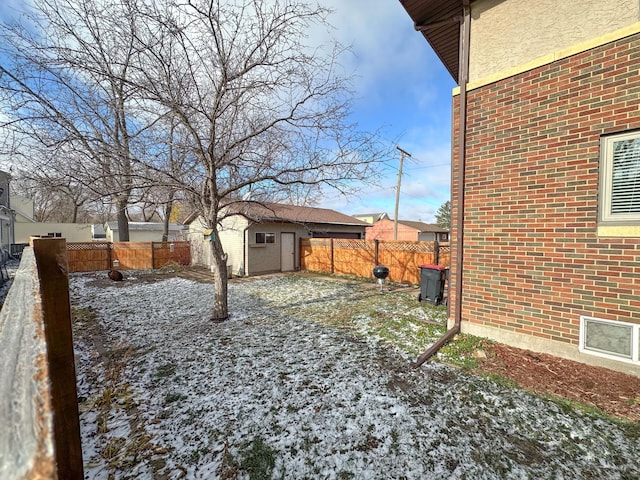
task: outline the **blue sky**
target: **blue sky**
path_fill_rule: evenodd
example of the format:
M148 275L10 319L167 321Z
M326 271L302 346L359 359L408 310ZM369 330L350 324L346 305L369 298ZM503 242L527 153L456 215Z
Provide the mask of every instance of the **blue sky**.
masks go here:
M340 42L352 47L352 55L345 57L356 76L354 83L357 97L354 107L354 120L363 128L371 130L383 128L385 140L412 154L412 159L406 160L400 190L399 219L432 222L439 206L450 198L450 181L451 95L455 83L422 35L414 30L412 21L398 0L325 0L322 5L330 5L335 11L330 22L336 27L335 34ZM350 198L336 197L323 199L320 206L337 210L348 214L384 212L393 217L395 205L395 191L400 153L395 149L395 157L390 158L379 189L366 188L358 195Z
M421 34L415 31L411 20L398 0L322 0L322 4L335 10L329 21L336 28L331 32L342 44L351 46L351 52L341 59L347 71L354 72L354 88L356 95L352 118L362 129L371 130L382 129L384 140L391 146L399 146L413 156L405 162L400 192L399 219L432 222L439 206L450 198L451 93L455 83ZM363 187L359 194L347 198L329 193L317 206L334 209L347 214L386 212L393 218L399 159L399 152L393 148L395 156L389 158L378 188ZM6 0L0 3L0 18L6 20L17 10L24 9L25 0Z

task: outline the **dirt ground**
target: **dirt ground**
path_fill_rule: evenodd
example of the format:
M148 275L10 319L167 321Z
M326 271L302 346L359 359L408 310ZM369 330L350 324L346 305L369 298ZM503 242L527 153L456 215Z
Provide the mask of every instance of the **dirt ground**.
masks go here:
M519 387L537 394L549 394L596 407L609 414L636 422L640 422L640 378L603 368L591 366L549 355L519 349L500 344L492 344L485 347L487 358L480 360L479 372L496 374L514 381Z

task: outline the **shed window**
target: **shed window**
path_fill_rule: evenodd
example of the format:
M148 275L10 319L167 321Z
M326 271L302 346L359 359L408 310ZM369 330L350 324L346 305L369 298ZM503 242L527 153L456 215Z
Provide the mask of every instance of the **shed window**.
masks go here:
M601 142L600 179L600 222L635 225L640 223L640 131L636 131L602 138Z
M274 244L275 242L275 233L265 233L257 232L256 235L256 244Z

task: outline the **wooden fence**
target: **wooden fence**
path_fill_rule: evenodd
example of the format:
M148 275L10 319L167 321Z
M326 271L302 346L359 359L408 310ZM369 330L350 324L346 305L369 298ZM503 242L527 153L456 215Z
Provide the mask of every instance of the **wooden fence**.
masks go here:
M381 264L387 266L390 271L389 280L393 282L416 284L420 284L420 273L419 266L427 264L437 264L449 267L450 263L450 249L449 244L441 244L437 242L423 242L335 239L312 239L304 238L300 240L301 269L304 270L356 276L366 278L373 278L372 270L375 266Z
M0 477L14 479L56 479L82 480L83 468L74 361L65 240L53 239L33 239L33 248L26 248L0 314L0 351L2 355L2 367L0 371L0 423L4 432L0 435Z
M67 244L68 259L70 272L78 272L108 270L113 268L122 270L131 269L139 270L156 269L173 262L183 265L190 265L190 243L186 241L169 242L75 242Z

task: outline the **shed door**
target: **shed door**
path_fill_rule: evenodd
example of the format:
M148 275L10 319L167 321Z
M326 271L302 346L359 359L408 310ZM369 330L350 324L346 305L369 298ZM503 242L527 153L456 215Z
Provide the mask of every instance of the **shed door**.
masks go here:
M285 272L288 271L295 271L295 233L281 233L281 271Z

